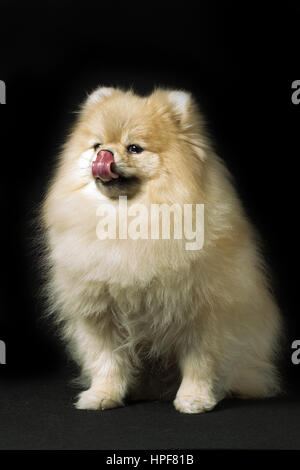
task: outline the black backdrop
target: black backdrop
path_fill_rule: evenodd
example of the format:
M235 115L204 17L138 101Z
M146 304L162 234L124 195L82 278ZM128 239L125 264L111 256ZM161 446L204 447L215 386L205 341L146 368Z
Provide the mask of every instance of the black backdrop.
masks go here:
M64 356L60 343L46 321L39 320L44 306L38 302L39 277L36 268L36 259L29 242L34 236L34 228L29 223L42 197L51 167L75 116L73 112L87 93L100 84L107 85L133 86L137 92L147 93L156 85L182 88L192 91L207 117L209 130L216 141L216 147L235 177L239 191L247 211L259 230L265 243L265 254L273 273L273 286L287 324L287 341L284 351L284 366L290 381L299 380L300 367L291 363L291 341L300 338L300 324L298 308L298 256L299 126L300 108L291 102L291 83L300 77L297 37L300 8L285 2L283 6L253 7L252 2L239 4L206 2L196 2L192 6L179 3L167 8L162 1L160 7L141 2L135 8L129 4L107 6L102 2L29 2L1 1L0 79L5 81L7 89L7 104L0 106L1 134L0 148L1 152L1 301L0 338L7 343L7 364L0 367L0 374L19 374L46 373L61 366Z

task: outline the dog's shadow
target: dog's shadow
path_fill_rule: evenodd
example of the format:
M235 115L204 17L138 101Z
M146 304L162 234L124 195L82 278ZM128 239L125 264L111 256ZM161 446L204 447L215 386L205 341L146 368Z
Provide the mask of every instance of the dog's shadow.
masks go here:
M289 403L293 402L293 397L285 395L280 396L262 399L257 399L251 398L245 399L237 398L239 397L226 398L221 401L211 410L204 414L217 413L221 413L230 410L255 408L263 410L278 404ZM141 405L146 406L151 403L152 404L172 406L172 400L161 400L155 399L151 400L133 399L129 399L126 404L131 407L139 406ZM299 397L294 397L294 401L299 401ZM194 415L199 417L199 412ZM173 412L176 412L175 408Z

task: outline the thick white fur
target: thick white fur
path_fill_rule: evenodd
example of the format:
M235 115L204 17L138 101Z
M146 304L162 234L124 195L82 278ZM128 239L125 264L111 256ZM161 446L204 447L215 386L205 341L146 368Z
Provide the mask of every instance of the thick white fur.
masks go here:
M226 169L214 152L205 134L202 118L189 93L158 89L146 99L117 89L98 89L83 107L77 124L61 156L57 170L44 203L42 216L47 242L45 261L49 273L47 287L51 310L55 313L73 356L79 363L88 381L88 389L80 394L76 407L87 409L104 409L122 405L127 397L139 393L142 398L147 396L141 385L149 390L148 378L154 375L161 385L172 370L175 378L170 381L178 388L174 404L177 410L186 413L197 413L212 409L225 396L235 394L244 397L266 397L278 393L280 389L275 362L281 329L280 315L270 292L254 232L245 215ZM96 211L101 202L117 204L97 187L91 173L91 163L95 155L93 145L101 138L104 147L114 150L116 161L130 174L136 174L142 182L142 189L128 202L155 203L205 203L205 237L203 250L186 252L183 240L99 240L96 235L97 218ZM131 138L146 149L142 154L127 156L126 147Z

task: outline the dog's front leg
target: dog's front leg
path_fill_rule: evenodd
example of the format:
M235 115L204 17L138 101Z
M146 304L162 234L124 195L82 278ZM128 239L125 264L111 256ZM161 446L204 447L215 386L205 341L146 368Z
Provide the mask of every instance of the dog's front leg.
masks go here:
M120 346L120 339L111 322L100 321L98 322L92 319L79 319L77 323L72 335L74 348L74 353L80 360L83 369L83 373L89 377L90 383L90 387L79 395L76 405L77 409L100 409L102 410L122 406L128 387L130 381L131 369L130 363L126 351L118 352L118 346Z
M177 410L183 413L200 413L210 410L215 407L220 398L217 395L215 389L216 377L215 362L209 353L204 353L204 351L199 351L198 347L191 345L187 348L185 346L181 353L179 363L182 376L182 381L173 404Z

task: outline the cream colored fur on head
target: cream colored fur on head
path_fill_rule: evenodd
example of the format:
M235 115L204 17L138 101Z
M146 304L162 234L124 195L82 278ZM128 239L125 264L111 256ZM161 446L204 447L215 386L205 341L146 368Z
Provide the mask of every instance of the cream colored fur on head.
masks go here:
M98 88L83 105L77 123L61 154L56 172L44 202L42 220L47 240L46 266L49 273L47 287L51 312L55 314L73 356L79 363L88 382L88 389L81 393L76 406L85 409L102 409L120 406L130 397L148 398L150 392L161 398L176 395L174 402L176 409L185 413L197 413L212 409L223 397L234 394L243 397L269 397L281 390L275 363L281 329L280 315L270 292L254 232L245 215L227 170L215 154L206 135L203 120L191 95L185 92L157 89L149 97L138 97L131 91L109 88ZM205 204L205 234L203 249L196 251L185 251L184 240L99 240L96 230L99 219L96 212L100 204L117 205L116 195L94 181L91 166L98 150L97 143L114 153L116 163L126 177L135 177L139 183L128 195L128 205L138 202L149 207L151 203ZM145 150L139 154L129 154L127 150L129 144L138 144Z

